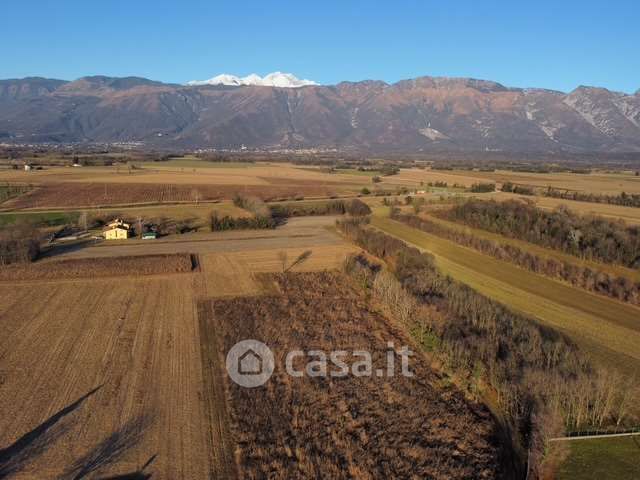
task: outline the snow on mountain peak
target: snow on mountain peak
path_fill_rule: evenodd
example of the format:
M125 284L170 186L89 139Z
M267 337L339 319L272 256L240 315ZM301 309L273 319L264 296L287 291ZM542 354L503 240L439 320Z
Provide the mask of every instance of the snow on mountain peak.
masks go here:
M241 86L245 85L278 87L283 88L297 88L310 85L319 85L316 82L305 79L299 79L292 74L284 73L278 71L269 74L264 77L255 74L251 74L245 77L239 77L234 75L222 74L209 79L200 81L196 80L187 82L187 85L191 86L210 85L222 85Z

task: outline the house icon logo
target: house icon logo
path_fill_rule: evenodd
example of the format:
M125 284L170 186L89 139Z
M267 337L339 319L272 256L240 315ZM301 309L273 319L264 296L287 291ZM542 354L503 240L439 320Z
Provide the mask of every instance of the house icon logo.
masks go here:
M238 368L240 374L245 375L260 375L263 371L263 361L260 355L258 355L253 349L249 349L239 357L238 362L239 363Z
M271 376L274 370L274 357L272 352L267 345L257 340L249 339L236 343L229 351L226 358L226 366L228 374L235 383L246 388L254 388L263 385Z

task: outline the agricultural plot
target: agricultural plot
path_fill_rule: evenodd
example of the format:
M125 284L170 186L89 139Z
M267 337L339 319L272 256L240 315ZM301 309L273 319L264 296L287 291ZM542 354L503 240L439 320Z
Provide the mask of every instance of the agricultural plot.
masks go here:
M359 190L363 184L370 184L370 179L349 175L332 175L316 169L302 169L286 164L207 167L179 167L169 164L153 163L131 170L126 167L86 167L78 168L50 167L45 170L32 172L14 171L0 172L0 180L18 184L32 184L36 187L28 193L12 199L2 205L6 209L39 208L72 208L157 203L209 201L229 198L238 193L257 196L266 200L306 197L322 197L353 193Z
M266 185L236 184L214 185L194 184L188 185L180 184L130 183L59 183L38 186L28 193L4 202L3 209L44 209L67 208L84 208L166 203L190 203L214 201L233 198L237 194L257 197L266 201L305 197L324 197L337 195L339 190L333 186L314 183L301 185Z
M622 220L633 225L640 225L640 208L628 207L616 205L594 203L577 201L538 196L532 197L523 197L509 193L497 192L499 193L491 194L491 198L498 200L504 200L518 198L523 198L533 200L537 207L549 210L556 208L561 205L563 205L580 214L590 214L602 216L612 219Z
M207 296L212 297L251 295L259 294L264 291L263 285L259 278L259 274L281 272L285 269L295 272L306 272L339 269L348 255L357 251L354 246L347 244L329 245L321 245L310 248L293 247L293 248L253 250L224 253L212 253L203 255L201 263L206 283ZM299 263L295 261L307 252L309 256Z
M625 277L637 282L640 281L640 271L618 265L608 264L587 260L583 260L575 256L524 241L504 236L483 230L466 226L455 222L442 219L436 216L423 213L420 216L430 221L444 226L450 229L470 234L476 237L493 241L503 244L507 244L512 245L541 257L554 259L560 262L565 262L590 268L594 270L601 271L614 275Z
M239 340L251 338L265 342L274 350L276 370L266 385L249 390L228 381L231 427L240 477L284 479L307 478L496 478L500 469L500 449L493 443L494 427L492 417L485 408L468 403L457 390L444 387L423 358L415 356L410 363L413 376L365 377L326 378L305 376L292 378L284 370L284 357L290 350L366 350L371 352L374 372L384 367L389 341L398 346L410 344L408 339L390 325L384 317L369 308L364 300L342 275L335 273L300 273L277 277L281 295L206 301L200 306L201 325L219 332L219 351L226 351ZM294 369L305 368L296 360Z
M3 333L0 340L0 475L18 479L49 478L109 478L124 474L134 478L209 478L221 472L211 449L209 413L202 399L202 374L194 290L190 276L175 276L171 279L159 278L77 281L39 283L36 290L30 285L0 284L0 315Z
M288 268L295 270L323 270L337 267L354 248L328 229L335 218L294 218L285 226L275 231L246 231L187 236L187 242L177 237L155 243L131 240L131 244L104 244L51 257L29 265L3 269L0 281L0 412L0 475L12 478L109 478L120 475L150 475L154 478L234 478L235 464L227 426L226 401L216 355L210 348L217 336L201 328L196 307L201 299L265 293L259 274L282 271L282 252L286 252ZM312 251L306 263L290 268L296 258L305 251Z
M640 321L640 309L636 307L590 293L530 272L433 235L428 234L386 218L374 217L372 224L380 229L433 254L440 268L455 279L467 284L481 293L566 334L580 345L598 361L624 372L633 373L640 367Z
M0 268L0 282L12 282L36 280L47 280L85 278L89 279L93 278L127 276L140 276L191 272L196 267L196 261L190 254L149 255L109 258L75 258L60 260L41 261L33 264L14 264Z
M285 225L273 230L251 230L195 233L182 235L176 235L151 241L132 239L120 241L104 242L58 255L58 258L93 258L138 255L160 254L164 255L185 252L201 255L212 253L223 253L262 250L284 250L292 248L313 249L317 247L346 245L345 241L331 230L336 217L323 217L301 217L289 219Z
M550 186L557 189L603 194L619 194L624 191L629 194L634 193L640 193L640 177L636 177L633 173L617 173L595 172L588 174L560 173L528 173L497 170L495 172L465 171L451 171L446 173L453 177L466 178L470 176L485 182L489 181L501 184L507 182L544 188Z

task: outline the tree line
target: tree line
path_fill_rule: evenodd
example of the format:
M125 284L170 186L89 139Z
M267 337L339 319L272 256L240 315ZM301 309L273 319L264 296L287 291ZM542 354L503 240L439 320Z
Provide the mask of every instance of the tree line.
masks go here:
M640 207L640 194L628 194L622 191L620 194L614 195L597 194L586 192L580 192L565 190L561 190L550 187L543 192L544 196L555 198L595 203L609 204L632 207Z
M402 241L368 227L363 219L348 219L338 222L338 227L348 238L371 254L385 261L401 289L376 283L382 269L365 259L351 259L349 268L365 286L380 297L381 303L390 304L396 318L401 319L422 345L438 357L446 369L468 384L468 391L479 391L486 384L497 394L501 412L513 442L514 451L518 452L523 465L528 462L529 478L541 477L545 466L551 460L547 457L548 439L564 432L592 428L603 428L612 424L621 424L629 418L633 398L630 384L624 384L621 376L594 368L583 354L566 337L485 297L469 287L444 275L437 269L433 257L407 245Z
M487 239L480 238L472 234L456 230L430 220L409 214L403 214L397 209L392 209L391 218L423 231L447 239L464 246L469 247L503 261L507 261L530 271L567 282L577 287L636 305L640 304L640 283L633 281L626 277L611 275L600 270L596 270L573 263L540 256L510 244Z
M357 198L350 200L333 200L321 202L295 203L278 204L270 206L271 216L284 218L300 216L339 215L347 214L357 216L367 215L371 214L371 209L367 204Z
M628 225L621 221L616 221L593 215L580 215L561 205L552 211L542 210L527 202L512 200L500 202L493 200L484 201L473 199L437 213L443 218L513 238L518 238L542 246L555 249L585 259L618 264L632 268L640 268L640 227Z
M234 199L234 204L253 213L252 217L232 217L228 215L222 215L217 211L213 211L210 216L210 227L212 231L220 231L244 229L272 229L286 222L287 218L299 216L338 215L365 216L371 214L371 209L367 204L358 199L346 200L334 200L323 202L295 203L279 204L269 206L260 199L253 197L246 197L238 195Z
M36 228L30 224L21 222L13 225L4 226L0 231L0 265L6 265L16 263L26 263L31 262L37 259L40 253L40 236Z

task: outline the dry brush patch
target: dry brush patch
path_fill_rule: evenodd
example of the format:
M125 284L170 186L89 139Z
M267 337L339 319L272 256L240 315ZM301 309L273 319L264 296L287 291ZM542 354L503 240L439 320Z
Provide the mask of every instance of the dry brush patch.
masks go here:
M233 435L236 442L236 461L243 478L471 478L496 478L499 474L499 449L493 441L494 423L488 411L481 406L469 404L457 390L437 386L439 380L421 356L410 360L412 379L398 374L394 377L292 378L283 370L285 354L293 349L310 350L366 350L372 353L373 371L386 365L387 341L393 341L397 348L410 342L382 316L371 309L345 276L335 273L323 272L277 275L281 295L211 301L209 309L220 332L221 351L225 352L240 339L253 338L263 341L275 351L276 369L273 377L262 387L248 389L229 383L228 390Z
M180 254L150 255L72 259L44 261L28 264L18 264L6 266L0 269L0 281L43 280L110 277L117 276L137 276L163 274L188 273L192 271L195 265L193 257L185 253Z

